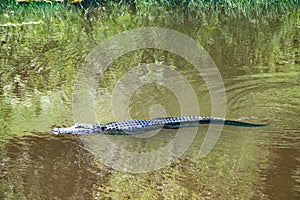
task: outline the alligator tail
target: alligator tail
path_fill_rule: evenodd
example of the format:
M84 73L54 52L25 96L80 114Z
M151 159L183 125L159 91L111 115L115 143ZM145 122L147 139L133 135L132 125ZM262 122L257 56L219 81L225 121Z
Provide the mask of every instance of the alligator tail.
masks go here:
M204 117L206 118L192 120L177 122L173 122L165 123L163 127L165 129L177 129L181 127L190 127L197 126L200 124L220 124L231 126L250 127L259 127L268 125L266 124L258 124L243 122L231 120L227 120L222 118L214 118Z
M267 124L259 124L243 122L231 120L227 120L220 118L204 118L199 121L199 124L222 124L232 126L250 127L259 127L269 125Z

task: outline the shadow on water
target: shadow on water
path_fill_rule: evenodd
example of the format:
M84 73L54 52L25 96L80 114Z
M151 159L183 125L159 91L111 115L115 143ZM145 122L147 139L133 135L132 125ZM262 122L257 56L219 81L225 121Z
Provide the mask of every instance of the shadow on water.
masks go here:
M1 177L1 191L6 198L16 199L25 197L29 199L90 199L95 184L105 184L108 180L110 175L110 171L97 169L92 163L92 158L88 151L83 149L78 138L74 137L55 137L47 135L43 137L30 136L11 139L1 150L1 167L0 171Z
M278 148L268 149L271 153L270 158L272 165L269 170L265 171L265 187L264 192L274 199L292 199L300 196L299 183L300 174L299 171L300 160L299 157L300 153L299 149L295 148L291 148L285 147L287 148Z

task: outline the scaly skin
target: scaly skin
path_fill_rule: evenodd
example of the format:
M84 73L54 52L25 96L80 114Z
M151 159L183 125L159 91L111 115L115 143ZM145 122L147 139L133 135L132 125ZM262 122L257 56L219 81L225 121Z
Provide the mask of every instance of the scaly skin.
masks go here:
M198 117L192 116L190 117L181 117L157 118L150 120L131 120L118 122L114 122L106 124L75 124L74 126L66 128L54 128L52 132L55 134L99 134L122 135L128 135L137 134L145 132L152 130L161 129L177 129L183 127L190 127L197 126L200 124L221 124L233 126L251 127L255 127L264 126L268 124L256 124L236 121L228 120L222 118L202 117Z

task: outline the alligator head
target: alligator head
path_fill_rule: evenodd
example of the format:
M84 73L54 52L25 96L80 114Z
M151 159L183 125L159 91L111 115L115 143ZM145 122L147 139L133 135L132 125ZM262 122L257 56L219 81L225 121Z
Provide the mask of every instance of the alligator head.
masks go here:
M99 133L103 132L104 128L105 127L100 124L95 125L89 124L75 124L75 125L70 127L64 128L55 128L51 131L55 134L84 134Z

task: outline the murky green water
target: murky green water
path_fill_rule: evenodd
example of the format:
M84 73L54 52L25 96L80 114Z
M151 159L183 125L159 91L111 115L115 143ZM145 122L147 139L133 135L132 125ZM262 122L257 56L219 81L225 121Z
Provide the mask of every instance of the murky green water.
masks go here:
M297 199L300 195L300 135L300 99L300 60L299 56L300 24L299 12L289 13L280 16L268 15L257 18L240 18L217 15L197 17L176 12L166 15L161 13L136 16L126 12L121 15L108 15L103 11L83 16L74 9L61 16L62 10L58 8L50 11L44 10L44 16L41 23L16 26L0 26L0 86L0 165L0 199L11 199L164 199L206 199ZM69 126L73 124L72 103L72 91L77 71L81 66L87 54L98 44L111 36L124 31L148 26L156 26L172 29L188 35L205 48L215 62L222 76L226 91L227 118L253 122L267 122L269 126L260 128L224 127L215 148L204 158L199 158L199 152L209 126L200 126L192 144L184 154L159 170L136 174L123 172L106 165L86 148L87 139L74 136L53 136L50 129L57 126ZM195 93L200 106L200 113L193 113L194 104L187 107L191 115L211 116L211 98L204 81L190 63L174 54L159 50L148 49L131 52L119 58L106 70L98 84L98 94L95 107L97 119L102 122L115 121L119 116L114 116L114 111L125 110L117 104L111 105L116 84L129 71L143 63L163 63L172 67L174 71L180 72L180 77L170 76L163 71L154 70L150 67L141 76L152 74L151 78L157 83L178 80L184 77ZM176 95L167 88L157 84L146 84L133 92L128 107L132 118L149 118L163 116L180 116L182 109ZM165 130L158 134L138 137L118 136L108 136L109 141L131 152L150 152L161 148L169 143L176 135L176 130ZM18 13L9 12L0 19L1 24L7 24L12 19L16 19L11 23L20 23L24 21L39 21L39 14L23 13L24 17L17 20ZM100 145L102 154L110 153L109 148ZM184 87L186 83L178 81L178 88ZM127 95L131 88L124 88L123 93Z

